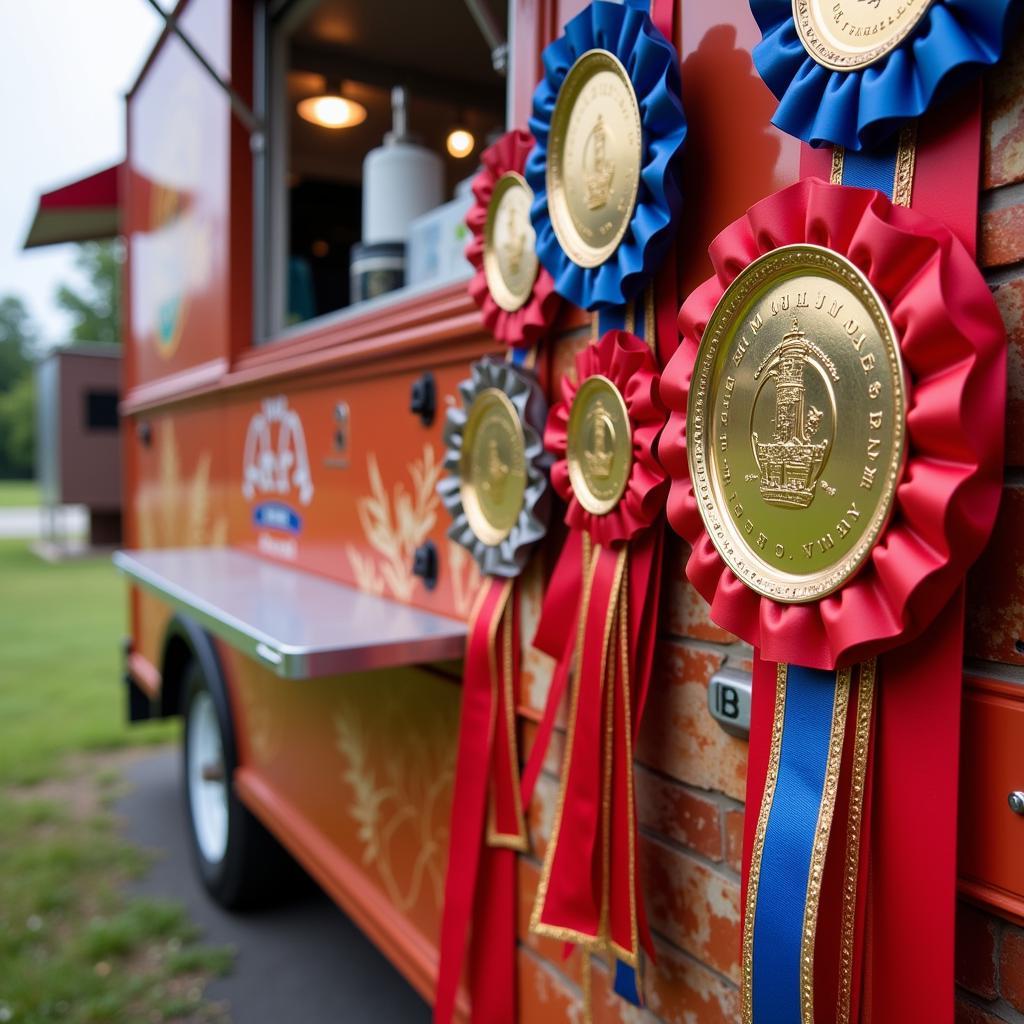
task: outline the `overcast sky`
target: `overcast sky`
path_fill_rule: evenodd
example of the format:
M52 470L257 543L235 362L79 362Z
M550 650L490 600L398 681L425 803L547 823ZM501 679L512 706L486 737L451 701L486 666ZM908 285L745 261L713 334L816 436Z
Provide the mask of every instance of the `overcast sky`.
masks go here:
M54 246L23 252L21 248L30 225L39 193L75 180L124 158L124 94L133 82L160 29L162 21L145 0L0 0L0 295L14 293L23 296L48 343L60 342L68 326L66 317L56 306L53 298L58 282L75 279L72 261L74 246Z

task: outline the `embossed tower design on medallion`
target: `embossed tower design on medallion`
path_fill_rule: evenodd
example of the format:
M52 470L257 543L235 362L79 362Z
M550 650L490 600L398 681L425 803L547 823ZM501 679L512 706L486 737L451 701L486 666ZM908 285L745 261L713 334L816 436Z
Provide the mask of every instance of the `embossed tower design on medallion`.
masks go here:
M590 414L593 421L593 447L585 451L584 458L590 474L596 479L607 479L610 475L614 457L615 427L602 401L598 400Z
M794 317L792 329L756 372L755 380L763 376L761 388L772 378L775 384L775 409L773 433L770 441L761 441L756 431L752 432L752 446L760 477L760 491L765 502L779 507L807 508L813 500L818 479L824 467L830 445L830 440L812 441L822 421L822 411L813 406L806 412L806 375L809 355L821 352L807 337Z
M486 477L482 484L482 489L489 494L493 495L497 501L503 500L506 481L511 471L510 467L507 462L503 459L497 438L491 437L487 439L487 453L485 469Z
M520 225L517 218L515 209L510 206L507 212L507 234L504 246L504 253L510 273L517 277L520 271L526 246L526 231Z
M615 170L614 163L607 158L607 132L602 115L599 114L584 146L584 189L586 205L591 210L599 210L609 201Z

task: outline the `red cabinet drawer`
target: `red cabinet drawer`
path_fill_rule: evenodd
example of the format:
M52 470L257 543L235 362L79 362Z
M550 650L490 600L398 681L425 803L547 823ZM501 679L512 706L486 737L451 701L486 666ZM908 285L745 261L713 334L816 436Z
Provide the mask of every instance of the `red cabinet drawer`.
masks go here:
M1024 687L993 680L968 677L964 694L959 813L959 869L961 892L1017 920L1024 919L1024 816L1014 813L1007 800L1012 791L1024 791Z

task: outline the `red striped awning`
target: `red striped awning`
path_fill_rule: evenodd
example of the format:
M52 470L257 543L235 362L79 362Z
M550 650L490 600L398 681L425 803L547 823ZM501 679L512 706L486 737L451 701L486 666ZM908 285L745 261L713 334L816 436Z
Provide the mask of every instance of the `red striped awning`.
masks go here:
M117 235L120 229L119 196L119 179L122 164L118 164L40 196L35 216L24 245L25 249L53 244L111 238Z

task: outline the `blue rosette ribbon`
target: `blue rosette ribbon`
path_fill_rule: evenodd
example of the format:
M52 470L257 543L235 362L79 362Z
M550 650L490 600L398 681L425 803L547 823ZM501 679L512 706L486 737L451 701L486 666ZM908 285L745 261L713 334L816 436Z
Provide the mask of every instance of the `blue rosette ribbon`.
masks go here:
M624 4L595 0L565 26L565 34L548 46L543 53L544 74L534 94L530 129L537 143L528 158L525 175L535 197L531 212L539 258L552 277L557 291L566 299L589 311L626 305L641 291L668 252L682 200L677 177L677 159L688 131L681 101L678 60L675 48L654 25L648 13L646 0L629 0ZM549 216L546 176L550 130L559 89L576 60L592 49L604 49L618 58L627 71L637 97L642 127L642 158L639 189L631 221L621 243L603 264L587 268L577 265L561 247Z
M1011 14L1019 5L1018 0L934 0L910 34L895 48L867 67L836 71L816 61L805 47L795 24L792 0L750 0L751 9L764 38L753 50L754 66L780 103L772 122L780 129L815 146L834 144L856 151L877 146L908 120L921 115L981 69L997 62L1002 54Z

